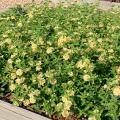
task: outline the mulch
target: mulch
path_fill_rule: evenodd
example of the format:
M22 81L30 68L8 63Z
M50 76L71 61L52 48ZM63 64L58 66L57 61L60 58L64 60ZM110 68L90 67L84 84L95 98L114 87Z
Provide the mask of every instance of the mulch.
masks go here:
M120 0L102 0L105 1L116 2L120 3Z

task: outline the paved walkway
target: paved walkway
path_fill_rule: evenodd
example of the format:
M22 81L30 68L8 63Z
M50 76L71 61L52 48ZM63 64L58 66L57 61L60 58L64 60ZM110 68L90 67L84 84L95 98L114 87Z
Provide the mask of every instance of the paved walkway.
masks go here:
M43 117L42 116L26 110L12 105L8 103L4 102L0 100L0 120L50 120L50 119Z

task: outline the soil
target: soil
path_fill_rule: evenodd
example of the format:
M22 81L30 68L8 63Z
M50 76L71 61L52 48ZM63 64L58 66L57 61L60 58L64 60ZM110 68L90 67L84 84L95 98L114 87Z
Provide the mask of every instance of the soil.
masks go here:
M116 2L120 3L120 0L102 0L105 1Z

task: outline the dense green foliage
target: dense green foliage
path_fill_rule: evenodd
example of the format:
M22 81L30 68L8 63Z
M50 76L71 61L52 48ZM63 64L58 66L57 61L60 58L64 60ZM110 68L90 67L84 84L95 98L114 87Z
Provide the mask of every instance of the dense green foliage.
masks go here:
M95 6L81 5L83 6L76 5L72 5L68 7L59 6L54 8L48 7L46 6L28 5L24 7L19 6L8 11L0 15L0 95L2 98L5 94L10 93L10 101L17 106L25 106L29 109L39 112L44 112L49 115L55 114L67 117L73 113L77 114L78 117L87 116L89 120L119 120L120 116L120 10L100 11Z

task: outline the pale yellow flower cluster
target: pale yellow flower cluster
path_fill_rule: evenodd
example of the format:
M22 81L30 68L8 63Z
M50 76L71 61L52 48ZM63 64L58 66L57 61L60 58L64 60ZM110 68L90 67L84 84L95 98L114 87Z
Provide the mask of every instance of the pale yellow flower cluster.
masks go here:
M29 100L31 104L34 104L36 102L36 98L33 96L31 96Z
M111 48L109 49L108 50L108 59L110 60L114 59L115 55L115 53L113 49Z
M23 70L21 69L16 69L18 70L13 70L10 75L11 80L10 83L9 88L12 92L13 91L16 89L17 85L18 85L22 84L25 80L25 77L22 77L23 73ZM14 80L15 83L13 83Z
M14 17L16 16L14 16L9 17L13 20L17 19Z
M83 76L83 80L85 81L89 81L91 79L90 75L86 74L84 75Z
M12 92L13 91L16 89L16 84L10 84L9 88Z
M10 58L12 59L16 57L18 54L19 53L13 53Z
M35 74L33 74L31 78L31 79L34 84L37 80L37 75Z
M30 99L24 99L26 100L23 99L22 101L24 105L25 106L29 106L27 105L36 103L36 95L37 97L40 93L40 91L38 90L34 90L34 91L28 94L29 98Z
M69 60L70 59L70 55L67 53L66 52L63 56L64 61L65 60Z
M52 44L52 42L51 41L47 41L47 44L51 46Z
M120 67L119 65L116 69L117 74L119 74L120 76Z
M45 79L39 79L39 84L42 86L44 86L45 82Z
M120 66L116 66L115 68L116 72L115 78L114 76L112 83L111 81L111 85L118 85L120 81Z
M46 53L49 54L51 54L53 52L54 48L52 47L47 47Z
M113 54L114 52L115 51L111 48L112 49L108 49L108 53Z
M36 44L33 42L31 42L31 47L33 52L37 52L37 44Z
M66 93L70 96L74 96L75 92L72 90L67 90Z
M98 58L99 62L103 62L101 63L105 62L105 55L107 54L102 53Z
M51 70L47 70L45 74L45 77L53 79L54 77L54 70L52 68Z
M33 18L34 14L33 16L33 11L31 11L27 14L30 19Z
M91 62L90 64L90 60L86 58L82 60L79 60L76 64L76 68L85 69L88 71L92 71L94 68L94 66Z
M44 45L44 41L42 37L39 37L37 40L37 44L40 45Z
M11 78L12 80L16 79L17 76L16 73L11 73Z
M88 46L92 49L96 48L96 46L97 44L95 40L88 40Z
M72 86L74 83L75 82L71 80L67 82L67 84Z
M86 63L80 60L76 63L76 67L82 69L84 68L86 64L84 64Z
M11 80L15 80L15 82L19 85L24 82L25 78L20 76L24 75L23 74L23 70L21 69L17 69L15 72L15 69L13 73L12 71L10 75L11 79ZM14 81L10 81L11 85L10 83L9 89L12 91L14 91L16 87L16 84L11 83Z
M8 64L12 64L13 62L13 60L12 59L8 59L7 63L8 61Z
M15 61L17 64L21 62L21 59L18 59Z
M63 48L63 59L65 60L69 60L70 59L70 55L74 52L72 50L67 48Z
M61 47L66 43L72 40L70 38L65 36L61 36L58 40L58 44L57 42L58 47Z
M41 67L42 63L43 62L39 61L36 63L36 71L40 71L42 68Z
M73 77L74 75L72 71L68 72L69 77Z
M120 96L120 86L117 86L113 88L113 94L116 96Z
M95 116L91 116L87 119L90 120L96 120L96 117Z
M93 63L90 63L90 60L86 58L87 59L80 60L76 63L76 67L81 69L81 71L82 69L84 73L83 78L84 81L89 81L91 79L91 75L90 75L92 72L94 68L94 67Z
M19 85L25 81L25 78L23 77L19 78L18 78L14 81Z
M64 52L65 52L69 54L73 53L72 49L66 48L64 46L63 51Z
M114 76L112 83L111 81L111 85L119 85L120 77L120 66L116 66L115 68L114 66L116 74L115 77Z
M21 28L23 26L22 22L18 22L17 25L17 26Z
M30 104L30 100L29 99L25 99L23 102L24 106L28 106Z
M62 100L64 104L63 103L64 108L62 112L62 116L64 117L68 117L70 113L69 112L71 105L72 107L72 103L69 99L69 96L64 96L63 95Z
M37 79L39 83L39 85L44 86L45 82L45 78L44 80L42 73L39 73L37 77Z
M9 37L8 36L8 34L7 33L3 33L2 37L5 38Z
M109 89L109 87L106 83L103 87L105 89Z
M18 76L22 76L23 72L23 70L21 69L17 69L16 72L17 77Z
M54 85L57 83L57 80L55 79L51 79L50 82L53 86Z
M5 38L5 43L9 44L9 46L12 42L13 41L9 38L7 38L6 40Z

